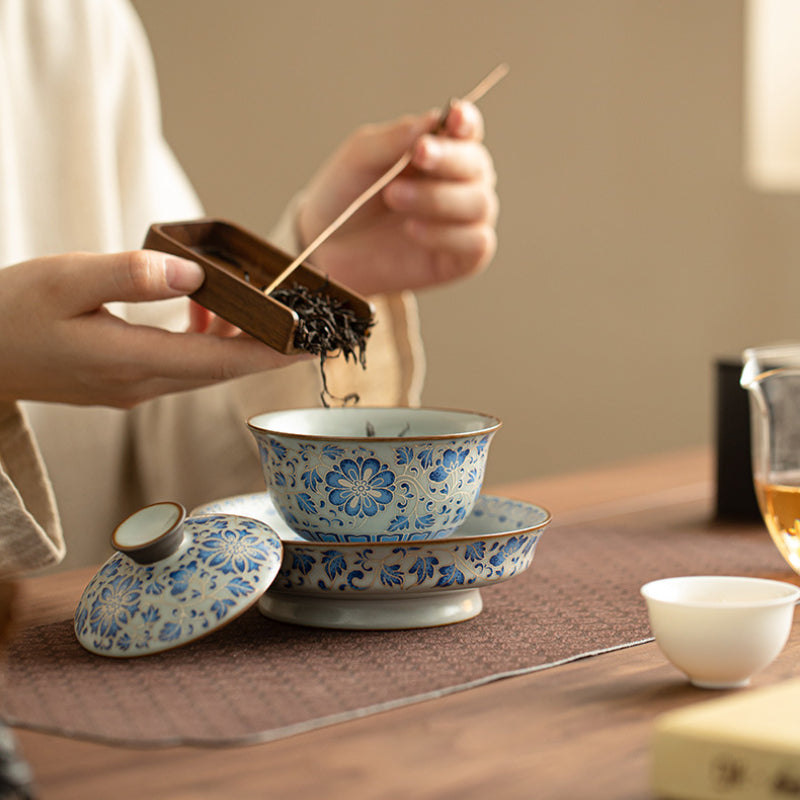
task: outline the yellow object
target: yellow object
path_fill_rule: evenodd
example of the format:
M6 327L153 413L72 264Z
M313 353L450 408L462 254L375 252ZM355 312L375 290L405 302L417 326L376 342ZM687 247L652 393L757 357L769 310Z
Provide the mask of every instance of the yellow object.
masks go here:
M676 800L755 800L800 797L800 679L794 679L770 687L745 691L663 714L657 719L652 747L653 789L658 797Z

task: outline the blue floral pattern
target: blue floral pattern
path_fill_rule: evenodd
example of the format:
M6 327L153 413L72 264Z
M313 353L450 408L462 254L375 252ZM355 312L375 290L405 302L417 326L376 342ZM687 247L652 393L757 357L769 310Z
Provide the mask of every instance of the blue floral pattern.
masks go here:
M211 515L187 519L183 524L184 540L178 551L162 561L148 565L138 564L122 553L114 553L85 589L75 613L75 633L82 645L93 652L113 656L144 655L183 644L215 629L254 603L273 580L281 563L282 547L278 534L262 522L246 517Z
M446 538L425 543L399 543L389 549L368 547L354 551L333 549L320 553L298 544L293 549L292 560L283 564L271 591L294 591L309 593L361 592L373 595L430 591L442 587L462 588L483 586L510 578L528 568L532 561L536 545L542 533L541 529L526 534L510 535L490 540L450 541Z
M278 510L288 525L306 538L318 541L341 542L395 541L424 540L447 535L460 525L471 511L482 487L488 449L493 433L440 439L377 442L372 447L358 443L309 442L288 437L282 439L256 432L261 460Z
M333 467L325 476L325 484L329 487L328 498L332 505L339 507L348 516L361 518L365 516L372 517L379 511L383 511L392 498L395 487L395 474L385 465L376 459L359 456L355 459L344 459Z
M221 500L197 510L207 513L224 511L245 515L249 514L274 528L283 540L284 555L279 573L269 592L322 596L341 595L371 597L378 595L397 596L486 586L517 575L530 567L538 541L549 523L550 516L546 509L530 504L484 494L479 497L472 512L456 532L447 537L411 543L347 543L331 544L304 541L289 529L278 514L267 492Z

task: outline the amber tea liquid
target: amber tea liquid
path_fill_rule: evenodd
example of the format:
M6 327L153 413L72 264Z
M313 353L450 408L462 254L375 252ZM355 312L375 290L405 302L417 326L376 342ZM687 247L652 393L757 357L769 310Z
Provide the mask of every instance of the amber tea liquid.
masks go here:
M755 487L762 513L771 537L785 559L796 572L800 573L800 476L795 473L789 478L784 478L785 482L775 483L764 483L756 481Z

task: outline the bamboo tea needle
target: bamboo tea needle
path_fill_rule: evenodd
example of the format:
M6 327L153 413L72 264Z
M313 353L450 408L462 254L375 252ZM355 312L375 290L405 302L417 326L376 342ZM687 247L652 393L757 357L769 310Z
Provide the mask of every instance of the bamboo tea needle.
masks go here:
M363 192L291 262L263 291L268 296L302 263L364 204L378 193L405 169L410 163L413 156L409 150L379 178ZM505 64L499 64L488 74L468 93L461 99L474 104L508 73L509 67ZM437 131L443 126L451 103L445 111L437 127Z

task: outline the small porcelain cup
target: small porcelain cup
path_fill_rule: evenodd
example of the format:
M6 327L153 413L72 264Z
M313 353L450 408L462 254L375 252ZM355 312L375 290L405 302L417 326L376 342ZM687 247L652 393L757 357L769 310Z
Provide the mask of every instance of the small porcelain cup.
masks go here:
M496 417L472 412L425 408L379 408L353 407L285 410L257 415L248 420L248 427L258 443L264 477L273 502L287 524L301 537L319 541L397 541L443 537L457 528L471 512L482 485L490 441L501 423Z
M792 584L780 581L734 576L688 576L657 580L646 584L640 589L647 606L652 632L660 649L671 663L686 674L694 685L704 688L726 689L748 685L752 675L770 664L782 650L790 634L795 604L800 597L800 589Z

